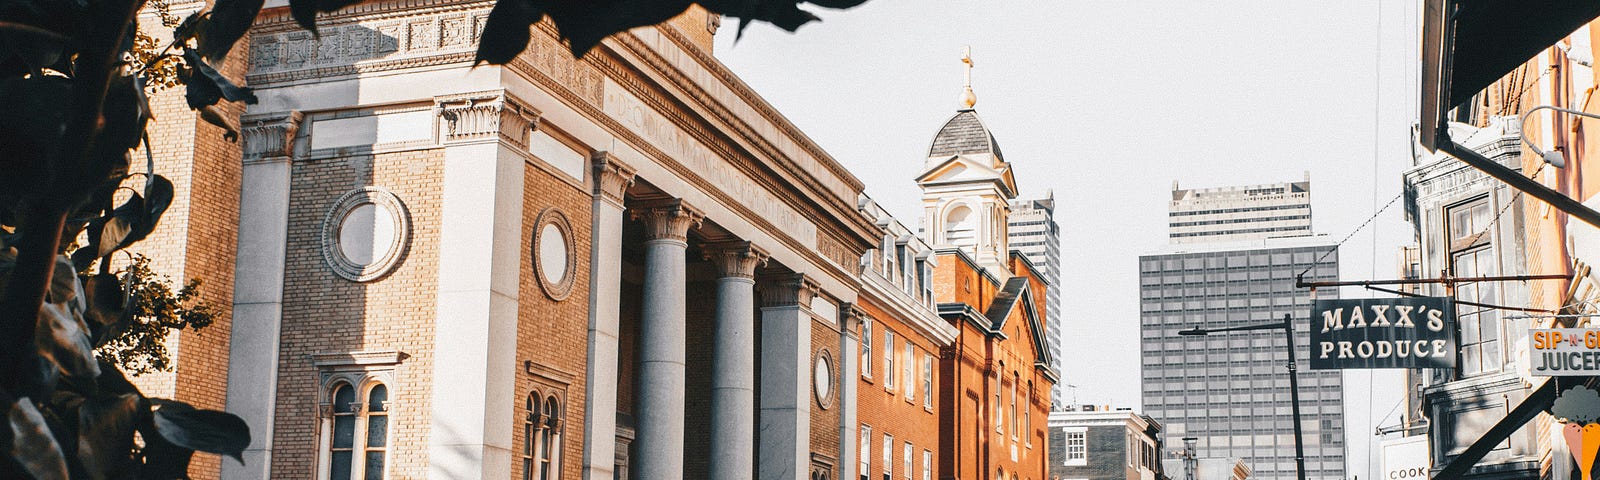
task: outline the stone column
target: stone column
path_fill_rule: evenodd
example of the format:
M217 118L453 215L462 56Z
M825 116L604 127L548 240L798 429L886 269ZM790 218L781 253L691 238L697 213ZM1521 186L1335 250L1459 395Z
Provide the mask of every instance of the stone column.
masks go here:
M277 381L289 213L289 201L294 140L303 117L299 112L291 112L244 116L241 120L243 163L241 174L240 209L233 303L233 316L228 367L226 410L240 416L250 428L254 440L241 456L245 463L222 461L222 475L227 478L246 479L269 479Z
M810 305L819 287L802 274L794 273L774 276L764 279L761 291L763 306L762 310L760 426L758 479L763 480L804 480L809 472L810 408L811 325L813 314Z
M754 270L768 259L767 253L746 241L706 246L706 257L716 265L718 289L713 360L710 471L710 480L740 480L750 478L754 471L754 449L750 442L755 438L754 403L755 360L754 317Z
M633 213L633 217L644 222L647 236L641 323L637 345L639 362L635 394L636 438L630 468L636 478L680 480L683 472L686 340L685 280L687 237L688 229L700 223L705 215L680 200L675 199L644 206Z
M616 426L618 367L618 342L620 315L621 251L625 189L633 182L635 171L606 152L598 152L591 157L594 187L590 289L587 376L585 401L583 478L587 480L614 480Z
M842 479L857 479L860 454L869 452L856 452L859 447L857 394L859 381L860 355L859 350L860 340L858 332L859 325L866 317L865 312L853 304L840 304L840 377L838 386L840 415L840 446L839 453Z

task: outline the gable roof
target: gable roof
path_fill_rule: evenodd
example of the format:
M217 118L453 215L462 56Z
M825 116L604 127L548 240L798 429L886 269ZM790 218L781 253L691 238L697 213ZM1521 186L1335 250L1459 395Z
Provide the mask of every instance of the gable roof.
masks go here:
M1054 378L1053 371L1054 359L1050 356L1050 351L1044 343L1046 336L1044 326L1038 315L1038 310L1029 282L1030 278L1026 276L1014 276L1006 281L1001 289L996 294L984 316L990 323L990 331L1001 332L1012 312L1018 305L1022 305L1032 338L1037 366L1043 366L1045 371L1051 373L1051 378Z

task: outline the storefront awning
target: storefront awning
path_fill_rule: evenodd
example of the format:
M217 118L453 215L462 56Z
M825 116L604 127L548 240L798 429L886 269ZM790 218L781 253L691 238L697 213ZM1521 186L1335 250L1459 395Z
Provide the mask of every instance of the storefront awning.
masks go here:
M1600 0L1425 0L1423 12L1421 119L1421 144L1431 150L1438 148L1437 133L1443 128L1446 111L1468 101L1476 94L1578 28L1600 16Z

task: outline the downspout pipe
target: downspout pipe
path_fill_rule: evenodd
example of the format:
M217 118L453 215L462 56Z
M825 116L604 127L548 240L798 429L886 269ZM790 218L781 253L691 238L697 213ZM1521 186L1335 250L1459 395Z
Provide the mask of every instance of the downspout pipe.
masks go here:
M1438 149L1503 182L1516 189L1547 203L1553 207L1581 220L1589 225L1600 228L1600 213L1567 196L1482 155L1472 149L1458 143L1448 137L1448 129L1440 128L1438 135Z

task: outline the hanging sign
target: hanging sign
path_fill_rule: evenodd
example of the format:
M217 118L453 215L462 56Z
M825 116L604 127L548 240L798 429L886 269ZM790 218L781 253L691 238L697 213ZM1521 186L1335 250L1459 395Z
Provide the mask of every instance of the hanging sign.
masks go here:
M1454 368L1456 360L1454 301L1447 297L1403 297L1384 299L1318 300L1313 302L1310 329L1312 369Z
M1381 442L1382 464L1383 475L1378 478L1384 480L1429 480L1430 470L1429 446L1425 435L1416 435L1401 438L1385 440Z
M1590 328L1559 328L1555 329L1531 329L1529 337L1531 357L1531 374L1535 376L1555 376L1600 375L1600 329Z

